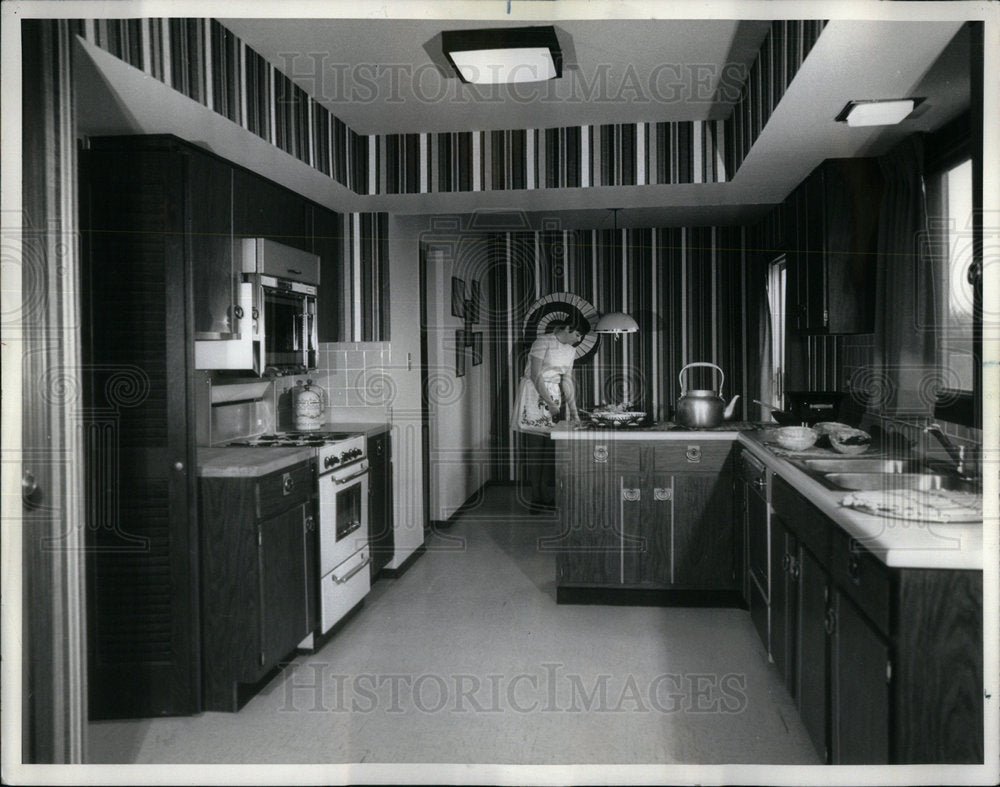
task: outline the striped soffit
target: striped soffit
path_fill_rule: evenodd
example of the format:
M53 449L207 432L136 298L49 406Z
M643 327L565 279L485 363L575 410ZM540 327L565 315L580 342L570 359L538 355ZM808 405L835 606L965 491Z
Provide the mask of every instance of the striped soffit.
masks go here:
M70 21L76 33L92 44L235 123L360 195L406 194L712 183L728 182L733 177L827 22L823 21L780 20L772 22L730 117L724 120L607 124L554 128L407 134L359 135L215 19L154 18L150 19L94 19Z

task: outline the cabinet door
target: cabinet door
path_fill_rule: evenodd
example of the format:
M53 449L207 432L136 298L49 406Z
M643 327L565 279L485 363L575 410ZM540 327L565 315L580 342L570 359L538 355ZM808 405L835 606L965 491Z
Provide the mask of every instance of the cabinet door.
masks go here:
M234 172L233 230L237 238L264 237L311 253L313 244L311 235L309 203L306 199L260 176L237 168Z
M802 328L810 332L825 330L827 322L825 238L826 229L823 200L824 196L824 173L821 169L814 172L805 183L805 254L800 258L805 267L805 293L806 315Z
M307 558L305 533L307 525L308 505L303 504L258 524L258 563L261 617L261 672L266 671L294 649L310 631L308 590L305 573Z
M391 496L389 434L381 434L368 438L369 477L369 536L371 560L371 579L375 579L382 567L390 561L393 555L394 541Z
M196 340L231 339L239 333L239 261L234 253L232 238L232 190L233 168L215 158L192 151L184 154L189 160L187 244L192 262L194 325Z
M642 562L641 576L643 583L666 587L674 584L674 478L672 473L653 472L645 480L642 492L643 496L642 515L640 530L645 550L641 558Z
M889 648L882 636L841 591L835 590L832 601L835 624L831 639L831 674L832 764L884 764L889 762L889 725L888 712L890 700L889 665Z
M795 617L793 613L793 602L796 597L795 580L798 570L794 561L797 551L797 541L780 517L771 516L771 563L772 567L770 589L770 654L789 691L795 696L793 649L795 638Z
M825 327L829 333L866 333L874 330L875 282L875 254L877 250L878 220L883 182L877 161L873 159L834 159L826 162L823 169L824 186L825 240L826 244L825 263L828 321Z
M320 280L317 309L318 317L318 342L336 342L349 335L344 324L343 313L344 280L343 259L343 219L342 215L318 206L314 206L312 228L313 246L312 251L320 257ZM382 339L387 341L389 337L385 335Z
M557 491L560 515L560 533L542 543L542 549L557 551L557 581L566 584L602 585L620 584L622 575L621 554L622 537L619 506L621 495L618 476L609 471L570 472L566 463L557 463Z
M800 544L798 548L797 608L796 655L796 701L804 724L816 749L824 761L828 763L827 732L828 707L827 700L827 677L829 673L827 651L827 630L831 628L832 610L828 608L828 579L824 569L811 552Z
M83 248L81 275L83 387L88 558L88 692L91 719L189 714L200 711L197 518L194 482L194 429L187 416L194 411L192 322L190 309L190 267L183 244L185 170L180 156L172 153L81 152L80 213Z
M674 475L674 583L680 587L722 589L735 589L734 550L734 526L732 514L732 491L733 477L730 472L716 473L679 473Z

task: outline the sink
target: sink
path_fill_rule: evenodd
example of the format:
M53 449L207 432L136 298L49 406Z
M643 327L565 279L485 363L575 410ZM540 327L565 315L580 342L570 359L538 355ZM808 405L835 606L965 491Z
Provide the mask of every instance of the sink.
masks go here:
M919 464L911 460L875 459L858 458L854 459L812 459L802 460L802 465L808 470L819 473L879 473L898 474L906 472L912 472L919 469Z
M932 490L942 490L965 491L972 489L972 484L956 477L930 473L876 472L849 472L839 473L834 472L824 474L823 479L834 488L853 491L870 491L887 489Z

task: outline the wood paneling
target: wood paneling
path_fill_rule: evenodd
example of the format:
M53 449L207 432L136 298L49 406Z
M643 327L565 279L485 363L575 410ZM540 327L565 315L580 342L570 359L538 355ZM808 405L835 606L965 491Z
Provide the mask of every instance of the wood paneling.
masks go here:
M895 761L909 763L983 763L983 638L982 573L973 571L912 570L902 571L899 580L897 649L900 656L894 675L898 723L894 743Z

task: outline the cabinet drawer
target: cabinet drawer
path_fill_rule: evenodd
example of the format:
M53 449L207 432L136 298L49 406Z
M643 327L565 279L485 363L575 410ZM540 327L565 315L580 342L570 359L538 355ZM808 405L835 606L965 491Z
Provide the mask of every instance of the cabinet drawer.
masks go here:
M653 470L658 472L669 471L692 472L718 472L726 467L732 452L732 442L714 440L702 441L695 438L686 440L666 441L653 445Z
M839 529L818 509L806 500L778 475L772 477L771 503L774 510L794 533L822 561L826 561L830 554L831 540L831 532Z
M766 480L766 469L764 464L747 451L740 451L737 471L740 478L752 484L756 484L758 489L762 489Z
M601 471L606 469L615 473L636 473L640 471L640 461L642 444L634 441L617 441L613 439L606 439L564 441L559 445L566 445L567 461L573 462L576 468Z
M310 461L263 477L256 483L257 518L265 518L306 501L314 493L314 463Z
M889 572L883 564L857 541L838 528L833 535L833 548L830 568L834 579L844 592L872 621L886 635L889 630L891 579Z

